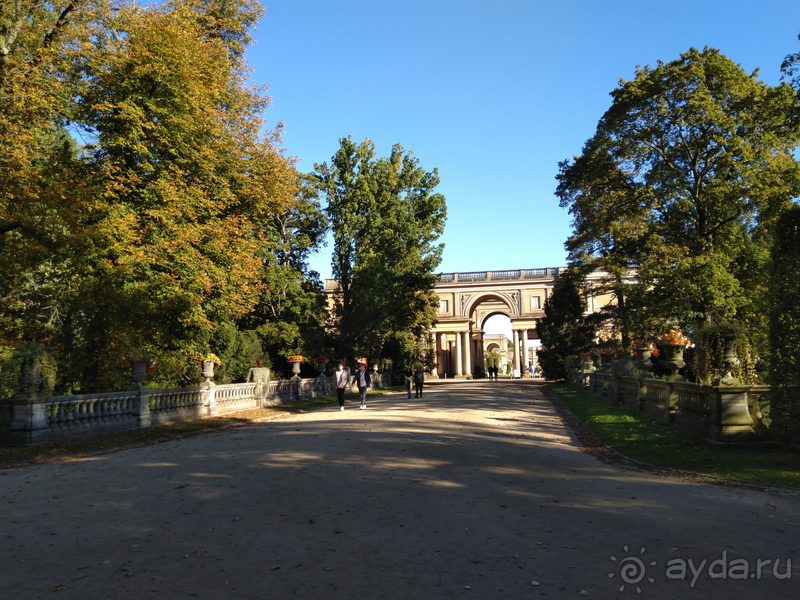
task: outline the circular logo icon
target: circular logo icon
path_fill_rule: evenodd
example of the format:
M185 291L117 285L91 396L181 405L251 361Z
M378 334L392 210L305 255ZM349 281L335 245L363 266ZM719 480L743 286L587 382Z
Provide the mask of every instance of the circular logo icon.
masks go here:
M645 578L646 574L646 567L644 561L636 556L627 556L619 561L613 554L611 560L619 563L619 575L624 583L620 586L619 591L624 591L626 583L636 587L637 593L641 593L641 589L637 584ZM615 577L618 573L609 573L609 578ZM628 546L623 546L624 552L629 553ZM654 578L646 578L650 583L654 583ZM646 549L642 547L639 554L644 554ZM657 562L651 561L649 566L655 566Z

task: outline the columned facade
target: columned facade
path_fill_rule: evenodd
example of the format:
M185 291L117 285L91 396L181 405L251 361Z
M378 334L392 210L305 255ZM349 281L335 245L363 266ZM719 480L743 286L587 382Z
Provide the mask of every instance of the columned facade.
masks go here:
M492 315L505 314L511 321L513 336L513 368L522 375L531 361L528 350L528 341L538 339L535 329L537 322L543 318L545 300L550 296L559 268L513 270L439 274L434 291L439 297L438 321L432 330L436 355L431 372L431 377L464 379L485 376L484 339L483 323ZM586 312L597 310L611 300L607 297L594 297ZM605 274L599 273L589 278L602 278Z

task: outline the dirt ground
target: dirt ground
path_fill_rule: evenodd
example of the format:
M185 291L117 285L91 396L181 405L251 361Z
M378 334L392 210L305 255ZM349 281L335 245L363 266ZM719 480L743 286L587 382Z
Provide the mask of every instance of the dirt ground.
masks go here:
M343 413L335 406L296 416L81 460L0 471L1 577L3 599L52 598L85 600L123 598L250 599L273 598L659 598L796 598L800 596L800 500L797 495L702 484L601 462L581 449L533 380L440 383L428 386L421 400L398 394L369 398L367 411L350 402Z

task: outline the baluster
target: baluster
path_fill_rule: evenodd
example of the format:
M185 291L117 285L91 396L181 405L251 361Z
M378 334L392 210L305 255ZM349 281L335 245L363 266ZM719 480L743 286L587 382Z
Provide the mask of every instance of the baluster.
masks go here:
M50 429L57 428L57 411L56 404L50 401L46 406L46 414L48 426Z
M58 429L64 429L65 427L66 419L62 401L54 404L56 413L56 417L57 425Z
M85 424L85 417L86 403L84 399L79 399L74 402L73 416L74 418L74 427L80 429L84 428Z

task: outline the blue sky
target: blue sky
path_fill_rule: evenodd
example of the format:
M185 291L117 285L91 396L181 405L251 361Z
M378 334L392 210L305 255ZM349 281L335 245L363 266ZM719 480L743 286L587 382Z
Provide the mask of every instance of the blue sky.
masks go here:
M609 94L621 79L633 79L636 66L674 60L691 47L714 46L749 72L759 67L761 80L774 85L780 82L780 63L786 55L800 51L800 3L796 0L671 0L667 1L577 0L506 1L438 0L263 0L267 12L254 36L257 42L248 52L255 82L269 84L272 106L266 115L270 122L284 121L286 154L297 158L300 171L312 171L314 163L329 162L341 137L352 135L355 140L373 139L379 156L386 156L395 142L414 152L424 169L438 168L448 209L442 272L559 266L565 263L564 242L570 232L570 219L554 195L558 162L579 153L610 104ZM312 258L311 267L330 278L330 247Z

